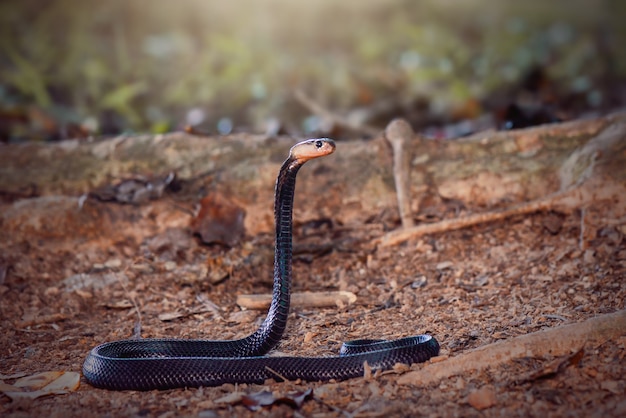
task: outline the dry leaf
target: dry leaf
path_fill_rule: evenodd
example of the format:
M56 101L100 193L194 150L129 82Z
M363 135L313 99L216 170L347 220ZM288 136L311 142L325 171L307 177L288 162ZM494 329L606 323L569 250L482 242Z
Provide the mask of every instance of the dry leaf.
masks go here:
M27 373L21 372L17 373L15 373L11 375L6 375L0 374L0 379L17 379L22 377L27 376Z
M115 309L128 309L133 307L133 305L131 301L127 300L120 300L112 303L108 303L104 305L106 308Z
M0 382L0 392L6 393L7 392L20 392L24 390L20 388L3 382Z
M236 404L242 401L242 397L245 395L241 392L233 392L214 400L213 402L215 403L219 403Z
M277 404L286 404L295 409L300 408L302 404L313 396L313 389L308 389L303 392L291 392L284 396L277 397L271 392L267 391L263 391L248 395L243 395L240 402L250 410L254 411L258 410L262 407Z
M368 381L372 379L372 369L367 362L368 361L364 361L363 365L364 371L364 376L363 376L366 381Z
M253 411L259 410L263 406L268 406L274 404L276 400L272 392L268 391L263 391L248 395L243 395L240 402L250 410Z
M529 373L520 377L516 380L518 384L536 380L542 378L552 377L566 369L570 365L575 365L579 363L584 354L584 350L582 347L573 353L567 356L561 357L549 362L540 369Z
M19 379L12 385L4 383L0 385L0 390L14 401L20 399L35 399L44 396L59 394L63 394L77 390L80 384L80 374L75 372L52 371L50 372L44 372L25 377Z
M59 378L64 372L60 371L51 371L49 372L43 372L21 378L16 381L13 386L27 390L36 390L40 389L48 384L54 380Z
M166 312L168 313L163 313L158 315L158 319L165 322L170 321L184 317L189 315L188 313L172 312Z

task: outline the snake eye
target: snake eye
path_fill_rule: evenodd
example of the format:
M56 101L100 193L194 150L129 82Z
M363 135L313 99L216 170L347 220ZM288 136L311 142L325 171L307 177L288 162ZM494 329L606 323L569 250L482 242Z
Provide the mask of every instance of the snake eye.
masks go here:
M321 148L323 146L323 142L321 140L317 140L316 142L315 140L315 144L316 148Z

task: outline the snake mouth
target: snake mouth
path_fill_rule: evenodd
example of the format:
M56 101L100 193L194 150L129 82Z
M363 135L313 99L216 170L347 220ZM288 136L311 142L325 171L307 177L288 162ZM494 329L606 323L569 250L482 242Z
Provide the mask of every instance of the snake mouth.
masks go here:
M310 139L299 143L293 146L290 151L290 157L294 160L301 164L309 160L331 154L335 151L336 146L334 141L328 138L320 138L316 139Z

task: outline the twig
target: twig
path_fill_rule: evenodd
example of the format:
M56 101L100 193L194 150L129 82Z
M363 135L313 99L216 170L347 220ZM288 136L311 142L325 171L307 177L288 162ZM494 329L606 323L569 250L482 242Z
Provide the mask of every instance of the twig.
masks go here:
M510 217L548 210L557 209L571 210L591 203L603 200L613 200L624 192L624 186L617 183L605 184L600 180L589 180L582 184L578 184L566 190L556 192L542 198L529 202L520 204L504 210L471 215L463 218L447 219L436 223L419 225L412 228L393 231L375 240L374 243L379 244L383 247L396 245L410 239L429 234L437 233L460 229L484 223L499 221Z
M385 131L385 137L391 145L393 153L393 171L397 197L400 216L403 228L409 228L414 226L411 210L410 183L410 155L406 148L406 144L414 137L414 133L410 125L403 119L395 119L390 122Z
M211 309L199 309L186 312L170 312L162 313L158 315L158 319L164 322L172 321L178 319L206 313L216 313ZM223 319L220 315L219 319Z
M428 224L424 224L402 230L393 231L376 240L382 247L393 246L413 238L419 237L424 235L443 232L465 228L479 224L498 221L514 216L526 214L548 209L552 207L556 198L561 197L562 193L558 193L549 197L515 206L508 209L495 212L480 213L461 218L447 219L436 223Z
M287 382L291 381L276 371L271 368L267 366L264 368L272 374L279 378L283 381L286 382Z
M330 291L328 292L314 292L292 293L291 298L291 302L292 306L305 307L332 307L349 305L355 302L357 298L355 294L347 291ZM270 305L272 298L272 294L264 294L262 295L239 295L236 302L240 307L251 309L267 309Z
M375 136L379 134L380 130L368 125L356 123L352 122L333 113L325 108L315 101L300 89L298 89L293 93L296 100L310 111L320 117L329 121L338 126L368 135Z
M427 364L419 370L410 372L399 377L398 384L427 385L446 378L470 372L482 370L505 363L517 358L530 357L541 358L549 356L561 356L568 355L589 343L598 344L622 336L626 327L626 310L622 310L615 313L597 316L580 323L575 323L545 330L490 344L440 362Z
M141 312L135 298L130 293L127 288L125 283L119 275L118 280L127 296L130 300L134 308L138 318L134 325L133 330L133 338L141 338L142 323L142 319ZM139 259L135 259L131 264L125 267L123 271L124 275L123 276L127 282L128 278L127 271L134 265L138 264Z
M68 317L64 314L60 313L51 314L37 317L28 320L21 321L15 325L18 328L25 328L30 326L56 322L66 320Z
M513 216L561 207L571 210L603 200L614 202L619 202L626 191L622 183L614 182L607 182L600 176L594 176L594 170L599 156L611 149L614 145L623 139L623 124L618 124L605 130L590 141L583 147L573 152L559 170L559 176L561 180L561 189L557 192L539 199L504 210L474 215L465 218L446 220L433 224L421 225L403 230L389 233L375 241L383 246L391 246L422 235L459 229L483 223L497 221ZM585 169L579 174L581 165Z

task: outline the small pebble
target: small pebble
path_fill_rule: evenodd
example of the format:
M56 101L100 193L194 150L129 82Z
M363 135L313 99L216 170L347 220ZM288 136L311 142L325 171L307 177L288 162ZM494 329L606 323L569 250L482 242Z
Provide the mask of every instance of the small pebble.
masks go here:
M483 387L469 394L467 401L473 407L478 410L483 410L495 405L497 402L496 398L496 394L494 388L490 386L483 386Z

